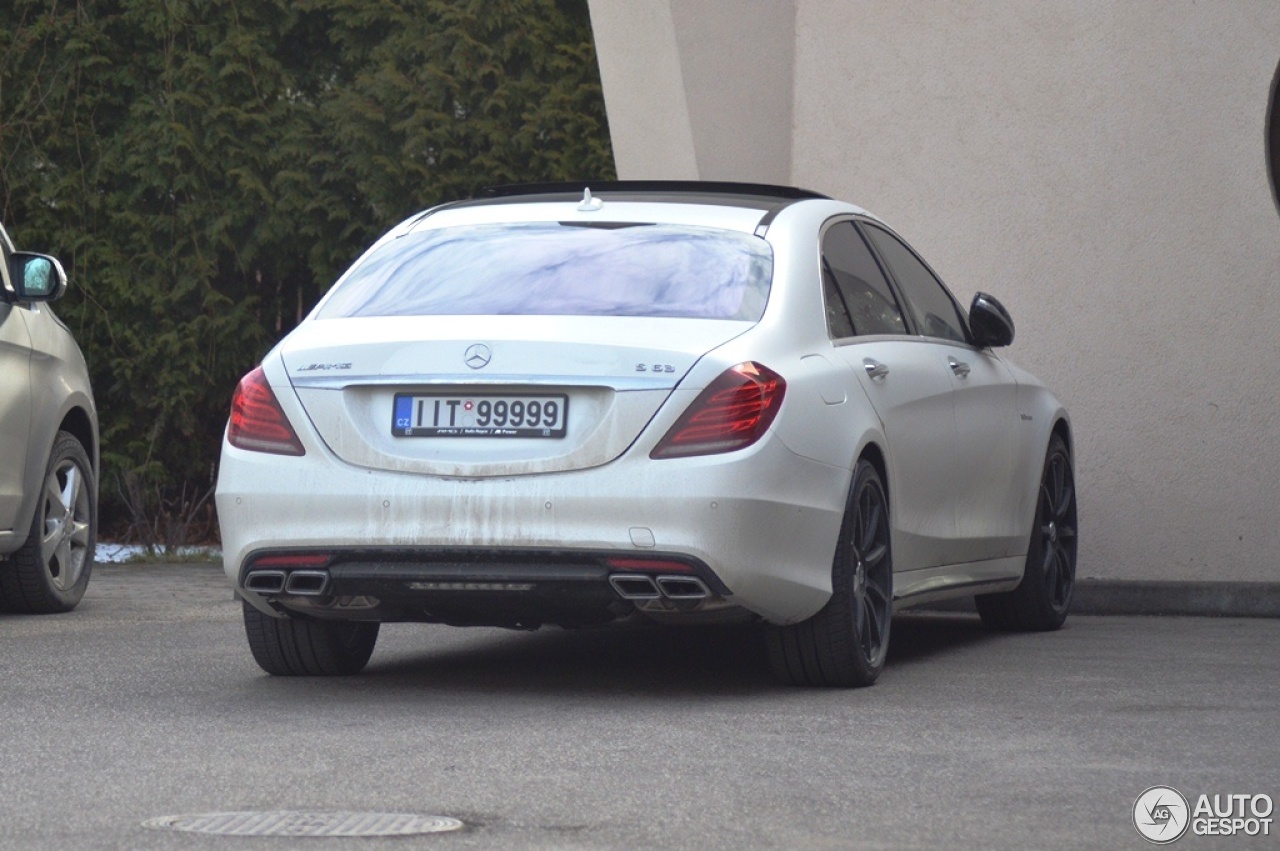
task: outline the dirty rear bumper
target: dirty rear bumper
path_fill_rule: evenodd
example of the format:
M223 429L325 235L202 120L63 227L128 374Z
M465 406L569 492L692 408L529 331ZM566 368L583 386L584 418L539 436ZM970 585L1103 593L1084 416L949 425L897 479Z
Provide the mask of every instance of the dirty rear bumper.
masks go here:
M249 601L275 609L317 617L356 620L403 621L532 628L548 623L571 627L603 624L640 610L692 613L729 604L732 594L716 574L702 562L683 554L651 553L638 560L633 552L424 548L291 549L258 551L244 561L237 586Z

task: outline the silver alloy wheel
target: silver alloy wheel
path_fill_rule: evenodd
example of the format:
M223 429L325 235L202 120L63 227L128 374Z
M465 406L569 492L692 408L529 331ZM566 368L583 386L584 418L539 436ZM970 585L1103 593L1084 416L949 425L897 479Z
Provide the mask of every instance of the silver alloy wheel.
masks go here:
M84 473L73 459L64 458L49 473L44 484L41 508L44 520L41 547L42 562L56 589L65 592L71 590L79 580L84 568L91 535L91 505L89 491L84 485Z
M97 500L96 476L89 456L80 440L70 432L59 431L53 443L43 477L38 482L34 493L35 503L28 536L20 548L10 555L0 572L0 611L35 614L71 611L82 599L91 575L96 538Z

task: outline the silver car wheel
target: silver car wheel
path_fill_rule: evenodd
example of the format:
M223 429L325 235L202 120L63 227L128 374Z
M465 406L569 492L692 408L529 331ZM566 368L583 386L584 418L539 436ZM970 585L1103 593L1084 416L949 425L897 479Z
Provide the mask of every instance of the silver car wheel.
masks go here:
M64 592L74 588L83 571L91 535L91 506L82 471L73 459L63 459L49 474L45 481L42 499L42 507L44 532L41 542L42 561L54 587Z
M96 540L97 492L92 464L84 447L72 433L61 431L56 436L39 490L27 540L6 562L0 563L0 611L27 613L50 613L71 611L83 597L91 574Z

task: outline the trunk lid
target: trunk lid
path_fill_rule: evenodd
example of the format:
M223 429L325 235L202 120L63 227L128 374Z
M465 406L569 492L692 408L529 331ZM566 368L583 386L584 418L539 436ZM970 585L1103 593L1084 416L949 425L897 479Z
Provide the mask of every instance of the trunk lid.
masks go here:
M327 447L346 463L373 469L458 477L506 476L591 468L609 462L628 449L700 356L749 329L753 323L735 320L631 317L501 316L386 316L307 320L281 346L280 355L297 397Z

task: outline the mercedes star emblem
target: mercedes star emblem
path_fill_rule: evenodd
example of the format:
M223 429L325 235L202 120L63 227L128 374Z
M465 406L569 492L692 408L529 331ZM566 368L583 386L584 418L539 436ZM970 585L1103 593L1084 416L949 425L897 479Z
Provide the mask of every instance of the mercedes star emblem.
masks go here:
M467 348L464 354L464 363L470 368L474 370L481 369L489 364L492 356L491 350L486 345L477 343L472 345Z

